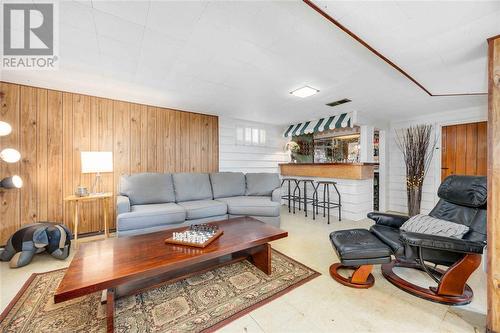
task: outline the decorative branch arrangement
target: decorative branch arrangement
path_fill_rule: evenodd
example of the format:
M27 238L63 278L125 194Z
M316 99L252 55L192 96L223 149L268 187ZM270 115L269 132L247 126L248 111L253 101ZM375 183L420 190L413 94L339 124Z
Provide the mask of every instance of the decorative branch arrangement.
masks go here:
M406 167L406 178L407 196L408 212L411 217L420 213L420 208L422 196L422 188L424 180L432 160L434 149L436 144L436 140L433 136L433 125L418 125L404 129L396 130L396 142L403 155L403 157Z

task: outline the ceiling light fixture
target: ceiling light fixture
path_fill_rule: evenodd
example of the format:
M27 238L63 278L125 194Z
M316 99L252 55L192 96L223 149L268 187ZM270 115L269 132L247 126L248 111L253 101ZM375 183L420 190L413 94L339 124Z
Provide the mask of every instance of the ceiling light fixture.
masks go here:
M313 88L309 86L306 86L299 88L289 93L297 97L304 98L317 94L319 91L318 89Z

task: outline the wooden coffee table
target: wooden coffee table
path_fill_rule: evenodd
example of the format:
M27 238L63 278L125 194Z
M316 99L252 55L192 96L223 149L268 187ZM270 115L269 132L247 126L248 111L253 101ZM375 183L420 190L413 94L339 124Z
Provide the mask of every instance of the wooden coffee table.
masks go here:
M173 232L185 229L186 227L131 237L115 238L81 244L62 280L54 296L55 304L99 291L104 291L107 313L107 330L111 333L114 329L114 303L116 298L136 294L167 282L171 283L195 274L201 273L223 265L247 259L266 274L271 274L271 241L286 237L288 233L250 217L241 217L211 223L219 226L225 233L206 248L201 249L188 246L165 244L164 240L172 236Z

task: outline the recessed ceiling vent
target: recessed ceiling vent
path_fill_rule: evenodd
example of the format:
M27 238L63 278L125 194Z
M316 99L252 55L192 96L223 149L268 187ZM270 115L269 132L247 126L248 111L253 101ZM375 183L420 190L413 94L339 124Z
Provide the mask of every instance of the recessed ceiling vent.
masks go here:
M345 98L343 99L329 103L325 104L328 106L332 107L336 106L350 102L352 102L350 101L352 100Z

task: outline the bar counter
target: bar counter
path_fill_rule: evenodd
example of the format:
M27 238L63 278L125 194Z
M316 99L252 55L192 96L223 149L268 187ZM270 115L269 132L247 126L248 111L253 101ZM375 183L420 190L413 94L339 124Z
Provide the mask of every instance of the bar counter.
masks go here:
M280 173L282 177L291 177L297 179L310 179L314 181L324 180L335 181L342 198L342 210L343 218L356 221L366 218L367 213L373 211L373 182L375 163L283 163L279 165L280 167ZM337 223L335 218L338 214L336 208L331 211L333 218L332 222ZM315 190L309 185L307 191L309 198ZM330 194L331 199L337 200L337 194L332 190ZM322 186L319 189L319 197L322 198ZM288 193L284 184L283 193ZM309 204L308 210L311 209ZM284 205L287 202L283 201ZM321 217L323 212L320 212Z
M365 179L373 179L374 167L377 164L371 163L280 163L280 172L282 176L320 177L325 178L350 179L360 180Z

